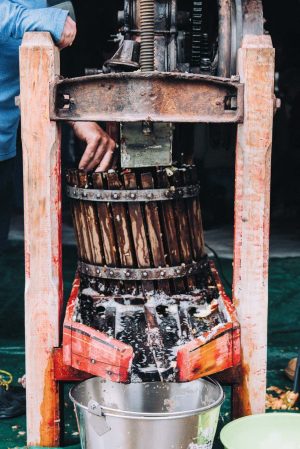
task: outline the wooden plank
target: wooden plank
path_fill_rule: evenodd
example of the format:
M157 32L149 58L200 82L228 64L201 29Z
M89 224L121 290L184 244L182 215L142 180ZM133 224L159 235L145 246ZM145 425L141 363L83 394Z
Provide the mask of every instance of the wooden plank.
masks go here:
M115 236L113 230L113 219L109 207L106 203L99 202L97 204L98 216L102 238L105 260L106 265L114 267L118 266L117 247ZM93 173L93 187L102 190L104 187L103 177L102 173Z
M25 33L20 50L20 75L22 136L23 148L25 242L25 316L26 350L27 446L59 446L60 432L59 389L54 377L52 351L54 347L59 345L59 331L63 297L61 251L61 201L60 132L57 124L49 120L49 85L59 73L59 52L48 33L36 32L38 33Z
M181 260L180 261L179 245L177 239L178 239L178 235L176 227L172 201L164 201L161 205L162 224L164 236L166 241L167 247L167 253L170 265L179 265ZM157 173L157 183L158 187L162 188L166 188L170 187L170 183L167 175L166 170L158 170ZM172 282L174 289L175 293L183 293L186 291L185 286L183 279L174 279Z
M241 327L242 363L242 382L234 391L234 417L265 412L267 345L268 276L269 238L270 184L270 176L274 91L274 51L270 37L266 35L254 36L245 36L238 57L238 67L241 80L245 85L245 110L244 123L238 126L236 152L235 217L233 297Z
M89 258L91 255L90 243L87 229L84 216L81 202L75 200L73 202L74 218L76 222L76 227L78 231L78 235L80 244L80 248L78 252L79 255L82 260L88 262ZM79 185L78 170L73 168L69 170L70 174L70 181L72 186L78 187Z
M77 202L69 198L72 217L74 232L77 246L77 250L78 258L82 260L82 250L83 246L82 242L81 229L79 225L79 222L77 214L77 206L78 206ZM70 169L68 169L66 174L67 184L70 186L74 186L73 179L73 171Z
M136 203L128 203L128 210L131 223L132 233L135 250L136 259L139 268L146 268L151 266L150 261L150 257L147 240L145 226L140 203L134 202ZM123 175L125 189L137 189L137 184L136 177L135 173L131 172L125 172ZM142 287L147 291L154 290L154 285L152 281L142 281Z
M186 198L186 205L191 236L193 256L195 260L199 260L205 253L205 249L203 229L201 213L200 202L199 195L195 198ZM198 181L197 170L195 166L188 167L186 172L185 177L186 182L195 185Z
M230 328L222 335L217 335L217 337L209 342L200 344L197 338L179 349L177 356L177 364L179 381L191 381L201 377L207 376L226 369L232 367L232 333Z
M84 216L84 220L88 234L88 239L90 244L91 254L92 259L91 262L96 264L103 265L104 263L103 250L102 243L100 235L100 228L97 213L96 205L91 202L83 201L82 200L81 205L82 212ZM89 183L88 174L81 170L78 173L79 183L79 187L85 188L89 188Z
M159 216L158 207L156 202L152 201L145 205L145 213L150 244L153 263L155 267L162 267L166 266L165 254L163 242L162 237L162 233ZM154 181L153 177L151 173L141 173L141 184L142 188L147 189L154 189ZM158 289L168 294L170 293L170 284L168 280L157 280Z
M92 245L89 226L88 228L87 203L84 201L78 201L79 205L79 218L81 230L83 238L84 250L86 261L93 264L93 254ZM74 170L74 175L76 178L78 187L82 188L86 188L86 175L83 171L79 170Z
M100 202L96 204L100 228L101 237L103 248L105 264L112 267L116 267L119 265L119 261L117 249L117 245L112 214L109 205L105 203ZM103 174L99 172L92 174L93 183L93 187L98 189L103 190L105 186L104 183ZM110 281L109 283L105 282L108 290L113 291L115 287L118 289L120 288L120 282L116 281Z
M124 203L112 203L111 207L115 232L118 245L118 249L120 262L120 267L134 267L136 263L135 258L134 248L132 239L131 228L128 221L126 207ZM117 190L123 188L121 181L117 173L115 172L107 172L107 178L108 188ZM136 287L136 283L132 281L125 281L124 283L125 291L130 294Z
M192 245L189 226L187 210L186 209L185 200L179 199L174 201L174 212L178 233L178 238L181 260L184 263L191 263L193 259ZM182 187L185 183L184 174L183 170L178 170L174 171L173 177L174 187ZM196 285L196 280L194 276L189 276L186 278L188 290L192 290Z
M54 362L54 376L56 381L72 382L77 381L82 381L92 377L92 375L88 373L78 370L66 364L64 361L63 347L54 348L53 354Z

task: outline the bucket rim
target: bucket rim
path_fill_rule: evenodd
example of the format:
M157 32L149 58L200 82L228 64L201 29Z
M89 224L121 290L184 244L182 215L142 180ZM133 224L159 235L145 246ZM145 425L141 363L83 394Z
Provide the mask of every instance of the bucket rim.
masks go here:
M300 415L296 413L282 412L278 412L274 413L263 413L252 415L245 416L234 420L227 424L223 427L220 433L220 439L222 443L224 446L229 448L232 443L232 442L227 440L227 434L230 430L236 426L242 421L254 421L258 419L275 419L275 420L280 418L283 416L288 417L291 419L296 419L300 420Z
M127 419L137 419L144 418L142 419L152 420L156 419L165 420L185 417L199 415L212 410L222 405L225 399L225 395L223 389L219 383L215 380L209 377L205 377L189 382L180 382L183 384L204 380L208 381L218 387L220 392L219 397L210 405L189 410L177 412L158 413L142 412L137 412L122 410L118 410L108 407L100 405L102 411L104 416L119 417ZM78 385L74 385L69 392L69 396L74 405L91 413L93 412L87 406L80 403L72 396L73 390L75 390ZM161 382L144 382L146 383L157 384L161 384ZM104 380L102 381L108 383L116 383ZM90 380L88 378L85 382Z

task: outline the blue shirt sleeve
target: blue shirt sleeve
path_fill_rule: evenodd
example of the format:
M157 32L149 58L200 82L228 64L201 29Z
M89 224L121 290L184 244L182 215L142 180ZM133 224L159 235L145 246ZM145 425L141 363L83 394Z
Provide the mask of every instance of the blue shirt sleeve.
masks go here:
M30 31L49 31L56 42L60 40L68 12L69 11L55 8L29 9L11 0L0 0L0 43L11 37L21 40L25 32Z

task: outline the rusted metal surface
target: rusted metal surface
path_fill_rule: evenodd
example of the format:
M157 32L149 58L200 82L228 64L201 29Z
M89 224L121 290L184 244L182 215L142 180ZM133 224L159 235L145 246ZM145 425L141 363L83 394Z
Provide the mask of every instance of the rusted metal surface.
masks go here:
M171 123L160 123L138 122L136 123L122 123L121 126L120 146L121 150L121 167L128 168L167 166L173 165L172 164L173 131L174 127Z
M270 187L270 176L273 112L274 52L270 36L246 36L238 55L240 76L245 85L245 112L244 123L238 126L236 153L235 215L233 297L241 327L242 363L242 382L234 391L234 416L239 416L265 412L265 404L267 349L268 280L269 237Z
M82 188L70 186L67 186L66 192L69 197L78 200L85 201L118 203L119 202L140 202L165 201L175 199L182 199L195 197L199 195L200 186L196 184L184 185L180 187L164 188L166 189L160 188L137 190L139 189L125 190L103 190L99 191L98 189Z
M115 73L62 80L52 83L52 100L50 106L51 120L66 120L125 121L129 122L142 121L177 122L207 122L224 123L241 122L243 118L243 86L235 80L205 75L178 73L159 73L155 72L145 73L137 72L133 73Z
M87 264L83 262L78 262L78 271L82 274L102 279L133 280L151 280L172 279L195 275L201 270L204 263L206 262L206 258L201 261L173 266L158 268L115 268L103 266Z

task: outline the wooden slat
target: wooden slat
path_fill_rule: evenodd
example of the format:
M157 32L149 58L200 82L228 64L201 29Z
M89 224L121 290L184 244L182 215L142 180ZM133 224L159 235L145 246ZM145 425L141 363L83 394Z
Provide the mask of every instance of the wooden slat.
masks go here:
M114 228L114 224L112 214L108 204L103 202L100 202L96 204L99 222L101 236L104 255L104 261L107 266L115 267L119 266L119 261L117 249L117 243ZM105 186L103 176L103 174L99 172L93 173L92 177L93 187L102 190ZM120 282L111 280L113 281L107 282L103 282L107 287L108 290L113 291L115 288L120 289Z
M165 254L163 242L162 237L162 233L159 216L158 207L156 202L150 202L145 205L145 213L151 250L153 263L155 267L162 267L166 266ZM142 188L146 189L150 189L154 188L154 182L153 177L151 173L141 173L141 184ZM168 280L158 280L158 288L164 292L168 294L170 293L170 284Z
M172 201L164 201L161 205L162 223L163 231L168 250L167 255L170 265L180 265L180 257L178 241L178 235L176 227L173 208ZM157 173L157 183L158 187L162 188L166 188L170 187L170 182L169 182L167 174L165 170L159 170ZM174 287L174 291L177 293L186 292L184 281L181 279L174 279L172 283Z
M100 228L97 214L96 205L91 202L83 201L82 202L81 206L87 228L91 251L92 261L93 263L103 265L104 263L104 259L102 243L100 235ZM86 172L80 170L78 174L79 180L79 187L85 188L89 188L89 184L88 175Z
M128 208L132 231L133 240L135 249L135 253L138 267L142 268L146 268L151 266L150 261L150 256L148 246L144 221L141 207L140 203L135 202L133 203L128 203ZM125 172L123 175L125 189L137 189L136 175L132 172ZM154 289L154 285L152 281L143 281L142 284L143 288L147 291L150 291Z
M203 229L201 213L200 202L199 195L195 198L186 198L186 205L191 235L192 244L193 256L195 260L199 260L203 256L205 252ZM198 180L197 174L197 170L195 166L191 166L187 168L184 178L188 184L189 183L193 185L197 184Z
M78 202L70 199L70 203L72 218L75 237L77 245L77 250L79 260L80 259L84 258L81 256L83 255L82 251L84 250L82 240L81 229L79 225L78 212L77 213L78 208L79 204L78 206ZM71 186L74 186L73 179L73 172L70 168L67 172L66 176L67 180L67 184Z
M81 232L83 249L82 250L82 254L85 262L92 262L92 252L90 238L88 229L87 224L85 209L86 206L83 201L78 201L78 205L75 206L77 210L77 216ZM73 181L74 185L80 186L84 187L84 181L80 180L79 175L79 171L74 168L73 175Z
M113 221L118 245L118 249L120 262L120 267L134 267L136 262L135 261L135 257L134 249L131 232L131 228L128 221L127 212L126 207L124 203L112 203L111 208L113 217ZM123 188L121 181L118 176L117 172L107 172L107 178L108 188L113 190L117 190ZM131 293L136 287L136 283L132 281L125 281L124 284L126 293Z
M192 244L190 234L189 224L187 212L185 204L185 200L179 199L174 201L174 212L178 233L178 239L181 258L183 263L191 263L193 259L192 253L193 255ZM182 170L176 170L173 175L174 185L176 187L181 187L185 184ZM194 276L187 276L187 286L190 291L196 286L196 281Z

